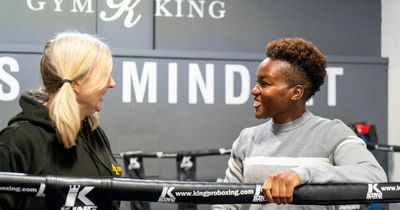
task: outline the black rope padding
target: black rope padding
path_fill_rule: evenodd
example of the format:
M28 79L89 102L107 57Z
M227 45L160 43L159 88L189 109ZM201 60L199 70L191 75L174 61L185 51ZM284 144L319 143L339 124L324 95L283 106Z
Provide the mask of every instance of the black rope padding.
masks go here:
M390 152L400 152L400 146L392 145L376 144L368 142L365 142L367 146L368 149L371 150L383 151Z
M261 191L261 184L240 184L226 183L204 182L187 182L114 178L99 179L45 176L34 176L22 174L0 172L0 193L20 193L35 196L45 196L47 187L68 188L68 186L76 185L93 187L93 191L99 191L107 194L110 199L117 200L129 200L171 203L223 204L240 203L266 203ZM395 202L400 202L400 182L394 183L343 184L314 184L298 186L295 190L293 204L321 205L364 204L374 202L384 203Z

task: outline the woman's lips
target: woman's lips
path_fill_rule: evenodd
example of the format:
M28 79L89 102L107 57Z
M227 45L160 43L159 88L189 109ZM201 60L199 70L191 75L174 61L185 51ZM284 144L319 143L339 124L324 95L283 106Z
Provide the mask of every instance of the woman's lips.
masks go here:
M257 100L254 100L253 103L253 107L257 107L261 105L261 102Z

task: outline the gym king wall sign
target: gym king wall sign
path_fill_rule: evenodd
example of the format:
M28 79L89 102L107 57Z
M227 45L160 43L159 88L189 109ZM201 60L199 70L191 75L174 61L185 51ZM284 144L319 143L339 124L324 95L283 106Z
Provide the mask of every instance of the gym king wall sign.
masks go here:
M226 11L225 8L225 2L222 0L211 0L213 1L205 0L154 0L154 17L173 18L198 18L202 19L206 18L219 19L225 18ZM114 21L120 18L124 18L124 26L127 28L132 28L141 20L142 14L136 10L141 4L153 2L146 0L105 0L106 7L110 10L107 11L103 10L98 11L100 20L108 22ZM36 12L48 11L61 12L68 12L73 14L80 13L95 13L94 4L98 0L70 0L66 1L62 0L26 0L26 4L29 9ZM73 8L70 10L65 8Z

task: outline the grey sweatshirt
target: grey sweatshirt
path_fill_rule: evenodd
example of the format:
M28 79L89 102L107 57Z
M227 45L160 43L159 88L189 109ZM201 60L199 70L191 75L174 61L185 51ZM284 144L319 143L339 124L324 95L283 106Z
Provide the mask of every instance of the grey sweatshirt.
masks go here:
M386 182L387 178L384 171L374 157L367 149L363 140L357 137L351 129L340 120L330 120L316 116L307 110L302 116L294 121L283 124L275 124L270 120L258 126L244 129L233 144L231 157L226 172L225 182L240 183L263 183L268 175L289 170L295 171L301 177L301 184L316 183L357 183ZM289 210L308 209L334 209L334 206L319 206L283 205L268 204L247 206L235 205L213 205L212 210L223 209L285 209Z

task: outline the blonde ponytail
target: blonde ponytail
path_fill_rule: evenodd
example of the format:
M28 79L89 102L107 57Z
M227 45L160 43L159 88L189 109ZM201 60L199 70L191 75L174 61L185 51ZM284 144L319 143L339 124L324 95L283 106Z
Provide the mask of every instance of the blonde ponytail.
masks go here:
M66 148L70 148L76 145L76 137L81 125L81 121L79 116L79 104L77 103L75 94L70 83L66 82L59 88L59 91L53 96L52 100L49 104L49 109L50 117L55 125L57 133L58 141Z

